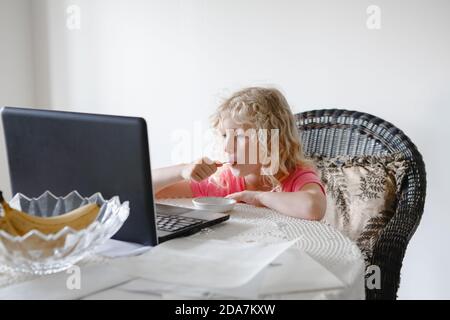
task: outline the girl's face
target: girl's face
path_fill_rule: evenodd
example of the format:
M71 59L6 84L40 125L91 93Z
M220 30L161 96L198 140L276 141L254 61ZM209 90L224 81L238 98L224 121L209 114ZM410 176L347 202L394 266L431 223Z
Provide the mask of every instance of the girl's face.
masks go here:
M224 150L227 157L227 161L231 164L230 168L234 176L242 177L252 174L259 174L261 167L259 163L258 141L256 137L256 130L249 127L244 127L235 123L232 119L227 118L222 122L221 132L224 144Z

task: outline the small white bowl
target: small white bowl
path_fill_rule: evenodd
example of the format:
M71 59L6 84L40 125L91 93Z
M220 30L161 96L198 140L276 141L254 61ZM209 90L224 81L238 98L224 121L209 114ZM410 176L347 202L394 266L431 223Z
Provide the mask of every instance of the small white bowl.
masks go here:
M195 207L202 210L206 210L210 211L219 212L224 213L222 212L227 212L233 209L236 203L236 200L232 199L225 198L219 197L203 197L199 198L196 198L192 200L193 203Z

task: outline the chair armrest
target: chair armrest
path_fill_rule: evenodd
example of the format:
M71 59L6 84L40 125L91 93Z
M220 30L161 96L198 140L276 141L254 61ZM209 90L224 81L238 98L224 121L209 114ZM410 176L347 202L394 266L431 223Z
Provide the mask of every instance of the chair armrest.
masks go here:
M423 212L424 194L416 198L418 201L417 206L411 205L411 194L407 194L407 189L403 189L397 210L394 215L382 231L378 239L375 244L372 255L369 261L369 265L375 265L380 268L381 276L381 289L370 289L366 287L366 298L371 300L376 299L396 299L400 280L400 271L407 246L419 223Z

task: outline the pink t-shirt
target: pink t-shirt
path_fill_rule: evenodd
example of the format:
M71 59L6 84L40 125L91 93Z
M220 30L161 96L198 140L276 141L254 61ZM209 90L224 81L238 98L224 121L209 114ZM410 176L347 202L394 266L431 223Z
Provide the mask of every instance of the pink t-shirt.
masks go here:
M232 173L230 169L227 169L222 172L220 177L225 183L224 187L219 186L210 178L199 182L191 181L190 184L193 195L194 198L211 196L218 197L225 197L226 195L246 190L245 181L243 177L235 177ZM324 188L320 179L314 170L298 168L285 179L281 183L283 192L293 192L301 190L307 183L315 183L319 185L323 193L325 194Z

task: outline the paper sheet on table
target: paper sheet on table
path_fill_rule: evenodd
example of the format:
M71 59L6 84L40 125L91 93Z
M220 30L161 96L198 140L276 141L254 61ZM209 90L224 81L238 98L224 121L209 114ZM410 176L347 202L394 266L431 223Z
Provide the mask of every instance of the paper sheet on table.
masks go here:
M192 287L175 284L166 283L140 278L87 297L86 299L192 299L228 298L257 299L267 295L293 294L319 292L325 290L339 289L344 287L344 283L307 253L296 248L289 248L275 259L260 272L248 282L241 286L233 288L208 288ZM306 294L303 298L309 298Z
M326 290L339 289L344 287L344 283L333 274L305 252L295 248L290 248L281 254L248 282L241 286L233 288L208 288L192 287L139 278L88 297L87 299L195 299L227 298L256 299L269 295L277 295L277 299L281 295L286 299L291 299L293 294L304 299L317 298L317 293ZM298 296L301 292L304 296Z
M108 239L105 243L97 247L94 251L94 253L110 258L114 258L132 256L138 255L150 250L153 247L149 246L144 246L140 244L121 241L113 239Z
M233 288L241 286L247 283L265 267L278 256L294 244L297 240L273 244L245 243L216 240L201 240L186 238L180 238L169 241L157 246L150 251L140 256L115 261L114 265L129 274L156 281L208 288Z
M178 299L208 299L211 294L210 289L194 287L158 282L151 280L141 278L137 278L124 284L99 292L93 294L83 298L87 300L98 299L106 300L113 299Z
M327 269L305 252L295 248L291 248L282 254L267 267L263 270L264 278L259 290L260 295L275 294L295 292L300 292L336 289L341 288L345 286L343 282Z
M346 285L327 269L305 252L296 248L292 247L283 252L260 272L250 281L242 286L230 289L218 289L210 288L209 293L219 294L230 297L248 299L257 299L269 295L276 295L303 292L307 292L329 290L342 288Z
M71 280L75 278L75 273L61 272L54 274L41 276L35 279L11 285L0 289L0 300L8 299L15 300L40 300L79 299L85 296L111 288L127 282L133 279L131 276L107 265L92 265L79 267L79 287Z
M121 285L106 289L83 298L88 300L97 299L105 300L114 299L204 299L212 299L217 298L222 299L224 298L257 299L259 294L259 289L263 279L263 273L259 272L256 276L243 286L225 289L217 288L204 288L168 283L159 282L141 278L137 278Z

